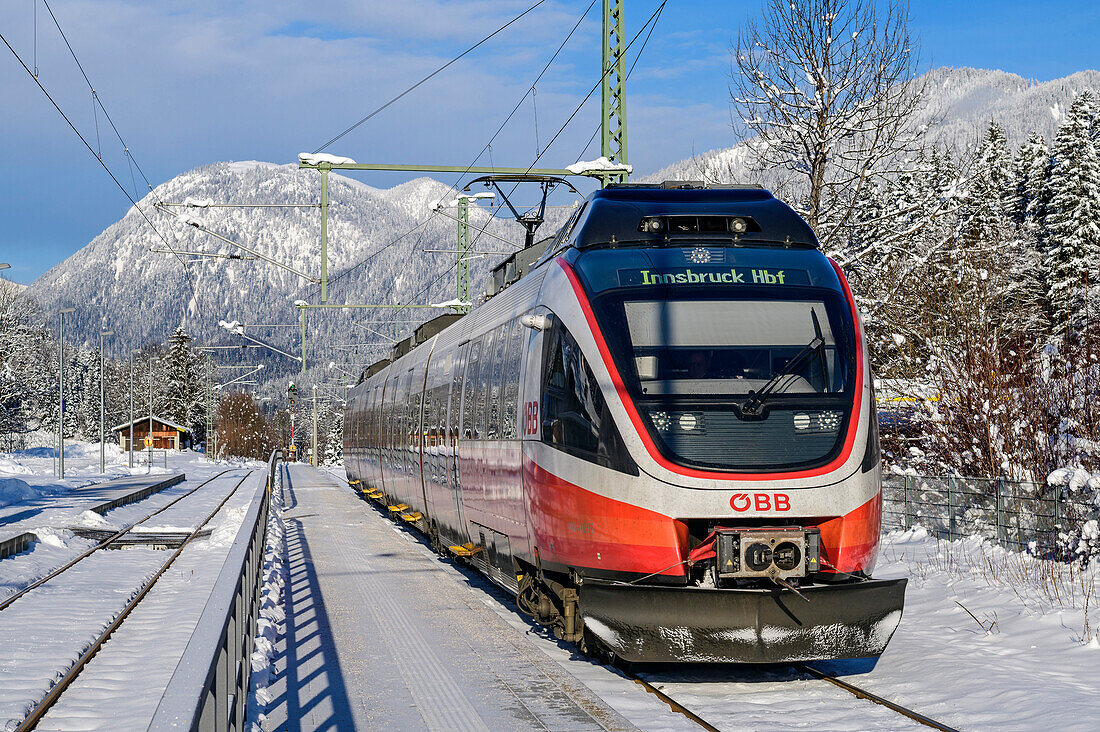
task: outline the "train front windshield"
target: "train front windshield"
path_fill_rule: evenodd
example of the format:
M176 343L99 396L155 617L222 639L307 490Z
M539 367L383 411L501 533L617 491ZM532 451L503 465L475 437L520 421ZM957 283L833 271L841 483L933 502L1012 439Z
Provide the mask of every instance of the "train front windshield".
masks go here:
M606 267L583 261L594 253L582 257L582 269L597 282L591 303L620 373L652 438L667 458L682 465L711 470L762 472L812 468L834 459L843 444L855 391L855 337L850 311L839 291L811 285L807 272L788 268L672 267L658 263L648 269L618 268L608 281Z

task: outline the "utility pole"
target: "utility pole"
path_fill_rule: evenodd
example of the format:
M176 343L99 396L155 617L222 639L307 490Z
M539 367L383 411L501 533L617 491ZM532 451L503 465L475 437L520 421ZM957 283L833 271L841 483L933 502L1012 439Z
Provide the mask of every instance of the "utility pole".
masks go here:
M318 450L318 422L317 399L317 385L313 384L313 430L312 453L312 464L315 468L318 464L317 454Z
M131 350L130 357L130 378L129 391L130 411L128 457L128 464L129 468L133 469L134 457L133 433L135 420L134 405L134 385L133 381L134 373L134 354Z
M59 394L58 431L58 474L60 479L64 479L64 416L65 410L64 379L64 314L75 312L75 308L66 308L59 311Z
M100 355L100 394L101 398L100 421L100 471L102 475L105 471L105 377L103 345L103 340L104 336L113 335L113 331L101 331L99 347Z
M469 293L469 262L468 257L470 244L469 237L469 201L468 197L460 195L457 200L458 224L458 247L457 284L457 299L461 302L470 302ZM468 311L468 306L463 308L463 311Z
M208 352L206 367L206 401L207 405L206 412L206 421L205 450L207 459L212 462L216 460L216 455L213 449L214 445L214 410L213 387L213 367L212 356Z
M151 444L147 447L148 453L148 461L149 471L151 472L153 457L153 446L152 442L153 438L153 369L154 359L150 357L148 370L149 386L149 410L148 431L147 436Z
M625 96L627 39L625 24L626 0L602 0L601 135L601 154L613 163L628 165L626 100ZM321 303L327 303L327 260L328 174L330 170L393 171L424 173L458 173L462 175L506 175L563 177L577 175L599 178L603 187L613 182L625 183L629 175L626 170L592 170L576 173L567 169L517 168L489 166L405 165L398 164L362 163L338 156L303 153L299 155L299 168L317 169L321 175ZM459 212L460 230L468 227L468 210L460 198ZM460 254L458 289L463 290L464 256ZM462 245L460 232L460 250L467 248ZM460 294L459 300L469 301Z
M304 307L300 307L301 349L301 372L304 376L306 369L306 359L305 355L306 349L306 310ZM323 231L327 229L326 225L323 222L322 227ZM323 213L327 209L322 209Z
M327 247L328 217L328 169L322 168L320 172L321 178L321 266L320 299L322 303L327 303ZM304 352L303 354L303 371L304 369Z
M626 37L625 26L625 0L603 0L603 47L602 52L603 64L602 71L601 154L613 163L628 164L625 86L626 75L625 64ZM604 187L610 182L625 182L628 175L624 172L610 172L601 178Z

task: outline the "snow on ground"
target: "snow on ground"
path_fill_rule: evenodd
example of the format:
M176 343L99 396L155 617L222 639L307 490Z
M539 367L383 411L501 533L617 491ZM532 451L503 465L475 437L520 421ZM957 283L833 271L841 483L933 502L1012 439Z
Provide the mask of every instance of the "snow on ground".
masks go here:
M138 453L133 470L127 467L127 455L108 445L108 470L99 473L99 443L75 443L66 446L66 481L53 477L54 448L40 447L14 453L0 453L0 476L17 478L32 489L29 497L3 508L4 516L31 515L37 540L27 552L0 560L0 599L11 595L95 545L92 541L76 537L68 528L78 526L113 529L129 526L179 498L187 496L149 521L149 529L192 531L252 468L255 472L210 522L211 536L192 543L96 657L48 718L65 728L102 729L144 728L160 696L157 686L166 684L207 600L213 584L263 476L267 464L257 461L209 462L199 453L169 451L166 470L159 452L151 469ZM13 727L145 581L169 556L164 550L136 547L95 553L58 578L27 594L0 615L0 730ZM80 502L67 494L80 487L127 475L159 474L185 472L189 479L136 503L114 509L103 516L79 509ZM227 470L225 477L187 497L200 484Z
M62 481L56 477L56 447L45 446L9 453L0 453L0 507L34 499L52 496L94 483L128 475L144 475L150 471L146 463L135 456L135 468L127 467L127 455L114 444L105 445L106 472L99 471L99 443L68 442L65 447L66 478ZM163 468L162 455L156 454L157 461L152 470L155 475L170 472Z
M273 485L264 554L263 581L254 647L250 660L251 669L250 688L247 698L246 718L250 732L262 732L266 713L276 698L270 688L277 670L273 665L277 654L276 642L285 631L285 615L283 595L289 574L286 540L286 529L282 516L284 506L283 485L283 471L278 471Z
M66 582L48 583L23 597L0 614L0 705L0 729L13 730L52 685L56 677L67 669L82 651L122 608L138 587L153 574L163 561L163 553L143 546L121 551L98 552L66 572Z
M40 728L96 730L143 729L147 727L204 609L226 557L241 528L250 504L265 478L263 470L255 470L210 522L211 537L191 543L88 665L75 682L43 719ZM195 514L201 513L195 524L208 514L245 473L236 470L217 483L224 488L210 493L218 499ZM123 554L131 550L122 550L111 554ZM168 557L160 552L161 563Z
M883 542L878 577L909 577L904 618L885 654L871 672L852 677L853 683L954 726L966 729L1031 730L1039 729L1092 730L1100 727L1096 680L1100 678L1100 598L1097 594L1100 568L1096 563L1082 573L1072 567L1005 550L977 537L949 542L931 538L923 528L888 534Z
M876 577L909 577L904 618L879 662L851 661L815 664L865 689L949 725L968 730L1093 730L1100 726L1100 713L1096 706L1096 679L1100 677L1100 611L1095 588L1100 566L1081 572L1072 567L1005 550L977 537L950 542L940 541L921 528L885 535ZM902 717L785 667L653 667L642 672L645 679L721 729L768 730L799 730L902 729L912 724ZM796 715L775 710L800 710Z
M70 528L120 529L134 523L193 489L201 482L224 470L235 467L264 467L260 462L210 463L199 453L169 451L167 469L163 467L163 454L156 454L153 468L145 462L146 454L135 454L135 467L127 468L127 456L114 445L107 445L107 471L99 474L99 443L71 443L66 446L66 478L63 482L53 475L54 448L39 447L13 453L0 453L0 481L18 476L28 497L5 505L0 501L0 531L17 520L21 529L33 531L38 539L26 552L0 560L0 600L11 595L92 547L96 542L74 536ZM66 496L73 490L127 475L165 474L184 471L189 479L138 502L114 509L103 516L87 510L81 511L80 506L98 503L97 499L82 502ZM185 527L187 514L182 501L180 505L183 514L167 511L161 516L181 518L175 523ZM157 522L158 530L168 530L168 524L163 519Z

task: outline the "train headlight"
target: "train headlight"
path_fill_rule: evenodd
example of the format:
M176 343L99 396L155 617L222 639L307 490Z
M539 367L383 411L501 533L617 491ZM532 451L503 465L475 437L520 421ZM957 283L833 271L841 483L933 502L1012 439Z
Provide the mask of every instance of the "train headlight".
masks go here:
M663 221L659 218L646 218L641 221L641 225L640 227L643 232L652 233L659 233L663 228Z
M837 411L824 411L819 414L819 423L821 431L834 432L838 430L843 417L843 412Z
M694 414L687 413L680 416L678 422L679 428L684 431L692 431L698 426L698 420Z
M729 221L729 229L732 233L741 234L747 231L747 222L741 218L734 218Z
M672 425L672 420L667 412L659 411L650 413L651 418L658 431L663 432L668 432Z

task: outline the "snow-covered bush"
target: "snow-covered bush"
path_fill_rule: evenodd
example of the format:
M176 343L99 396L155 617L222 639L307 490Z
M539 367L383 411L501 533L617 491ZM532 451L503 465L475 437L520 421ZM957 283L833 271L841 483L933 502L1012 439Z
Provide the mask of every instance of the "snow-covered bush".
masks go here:
M1058 526L1057 547L1062 557L1074 561L1083 566L1100 556L1100 472L1091 473L1079 467L1057 469L1047 477L1047 484L1055 489L1061 489L1064 498L1070 507L1063 523Z

